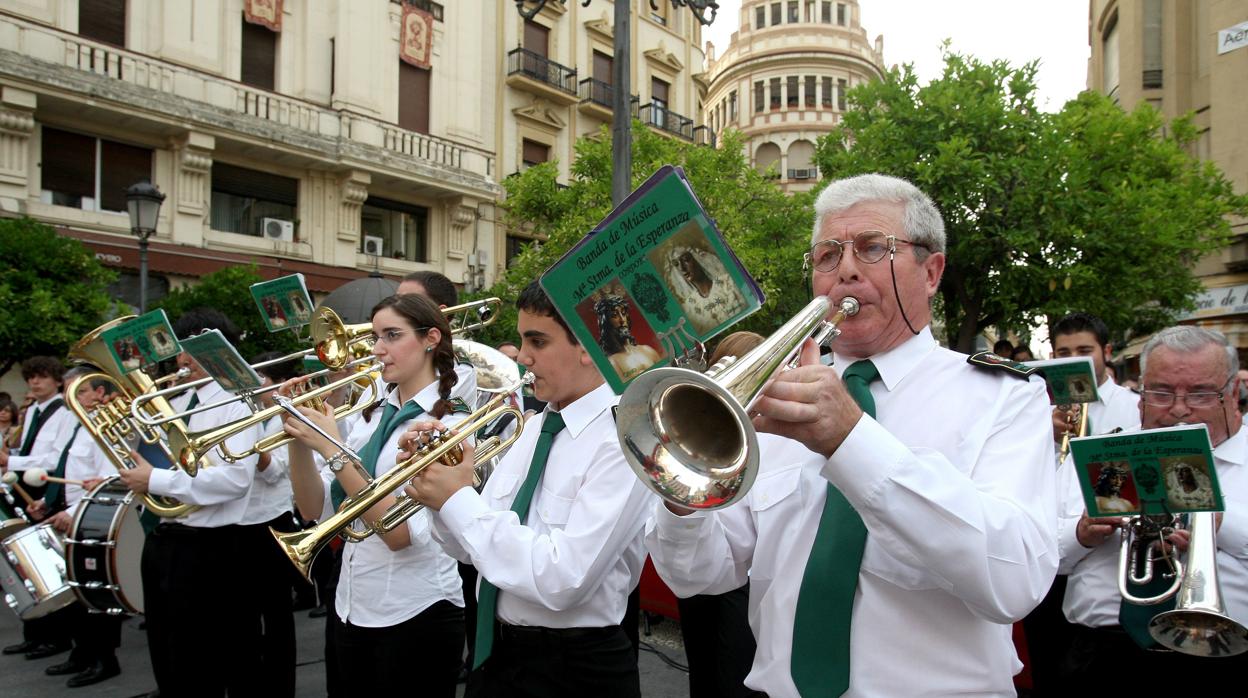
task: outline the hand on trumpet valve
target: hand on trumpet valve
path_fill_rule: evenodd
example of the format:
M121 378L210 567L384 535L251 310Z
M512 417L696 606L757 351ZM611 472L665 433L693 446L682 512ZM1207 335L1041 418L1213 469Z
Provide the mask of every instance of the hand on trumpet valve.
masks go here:
M461 441L459 458L456 465L447 464L444 459L431 463L418 473L404 489L405 494L437 512L449 498L464 487L472 488L475 484L474 447L467 441ZM435 446L438 439L449 430L437 420L415 423L400 438L401 451L399 455L399 462L405 462L424 447Z
M750 414L755 429L760 432L772 433L799 441L812 451L828 456L835 452L862 416L862 410L847 391L843 382L832 367L822 365L819 360L819 350L814 341L807 339L801 346L797 368L778 373L760 395Z

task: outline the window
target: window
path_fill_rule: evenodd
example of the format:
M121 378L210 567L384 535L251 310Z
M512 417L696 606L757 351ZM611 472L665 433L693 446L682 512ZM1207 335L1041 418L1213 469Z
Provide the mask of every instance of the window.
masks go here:
M781 81L780 77L770 78L770 96L769 105L771 110L778 110L781 105Z
M79 0L78 6L79 28L78 32L80 36L124 48L126 35L126 8L127 0Z
M822 90L821 105L826 108L832 108L832 95L833 85L831 77L822 77Z
M1143 7L1143 73L1142 88L1159 88L1163 86L1162 26L1162 0L1144 0Z
M847 108L847 102L846 93L848 89L848 83L846 79L837 79L837 109L844 112Z
M210 227L215 230L258 236L262 235L261 224L263 218L272 218L293 221L296 216L299 183L296 179L218 162L212 166Z
M650 18L657 23L664 25L668 24L670 9L670 2L662 1L664 2L658 2L653 5L646 3Z
M842 3L837 3L837 25L842 26L847 26L847 6Z
M399 79L399 102L398 125L407 130L426 134L430 133L429 114L431 70L421 69L400 60Z
M799 3L795 0L789 0L787 7L788 23L798 23L800 19L799 8Z
M782 15L781 10L782 6L780 2L776 2L771 5L771 25L775 26L780 24Z
M807 107L814 107L816 104L816 76L805 76L805 86L804 105Z
M249 23L243 19L240 81L248 85L268 90L275 90L275 85L277 42L277 34L262 26Z
M530 238L511 235L506 236L506 264L509 268L515 259L522 251L524 246L534 242L534 240Z
M754 109L755 113L762 112L766 101L765 96L764 84L761 80L754 83L754 92L755 96L754 103Z
M766 25L766 7L761 5L755 8L755 29L763 29Z
M737 91L735 90L729 93L728 110L728 118L731 122L735 122L738 117Z
M152 179L152 150L43 126L41 152L42 200L47 203L93 211L127 212L125 192L128 187L140 181Z
M523 139L522 146L522 164L525 169L546 162L550 160L550 146L540 142L528 139Z
M428 261L427 242L428 208L371 196L365 200L361 210L361 228L362 232L360 251L364 252L364 236L380 237L382 241L382 256L411 261Z
M798 76L788 76L787 81L786 107L791 108L797 108L799 104L799 97L798 93L799 85L799 80Z
M549 57L549 29L531 20L525 20L524 27L524 43L523 48L542 57Z
M593 57L592 78L608 85L613 84L613 56L597 51L593 51Z
M1116 13L1108 22L1102 38L1102 90L1107 95L1116 98L1119 82L1119 69L1118 32L1117 27L1118 17Z
M821 3L821 22L827 24L832 24L832 3L826 0Z
M652 77L651 96L651 101L655 103L656 107L663 108L667 108L670 102L669 98L670 86L666 81Z

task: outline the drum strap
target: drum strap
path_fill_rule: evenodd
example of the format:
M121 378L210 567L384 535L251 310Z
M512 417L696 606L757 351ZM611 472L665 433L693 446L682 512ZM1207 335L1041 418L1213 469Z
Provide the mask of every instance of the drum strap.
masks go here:
M36 412L32 421L32 425L24 440L18 455L23 456L29 456L39 432L43 426L54 413L63 406L63 402L60 398L56 398L46 409L41 410L36 407Z

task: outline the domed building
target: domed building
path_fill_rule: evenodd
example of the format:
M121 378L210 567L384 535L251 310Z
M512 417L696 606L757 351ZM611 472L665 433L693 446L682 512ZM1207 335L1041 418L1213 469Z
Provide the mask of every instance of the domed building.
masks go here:
M713 44L707 43L709 86L706 104L706 123L717 136L729 127L746 134L749 161L761 171L773 171L787 192L811 190L819 178L814 159L815 140L838 124L846 105L845 93L852 87L883 76L883 38L878 36L872 46L861 24L858 0L742 0L739 26L722 56L716 56Z

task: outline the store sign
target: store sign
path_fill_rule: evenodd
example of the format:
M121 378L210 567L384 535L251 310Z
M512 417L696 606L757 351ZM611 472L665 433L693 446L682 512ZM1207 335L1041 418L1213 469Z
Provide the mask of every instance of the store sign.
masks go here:
M1248 283L1236 286L1207 289L1196 297L1196 310L1180 319L1187 320L1205 318L1244 313L1248 313Z
M1218 34L1218 47L1217 52L1219 55L1248 46L1248 21L1217 32Z

